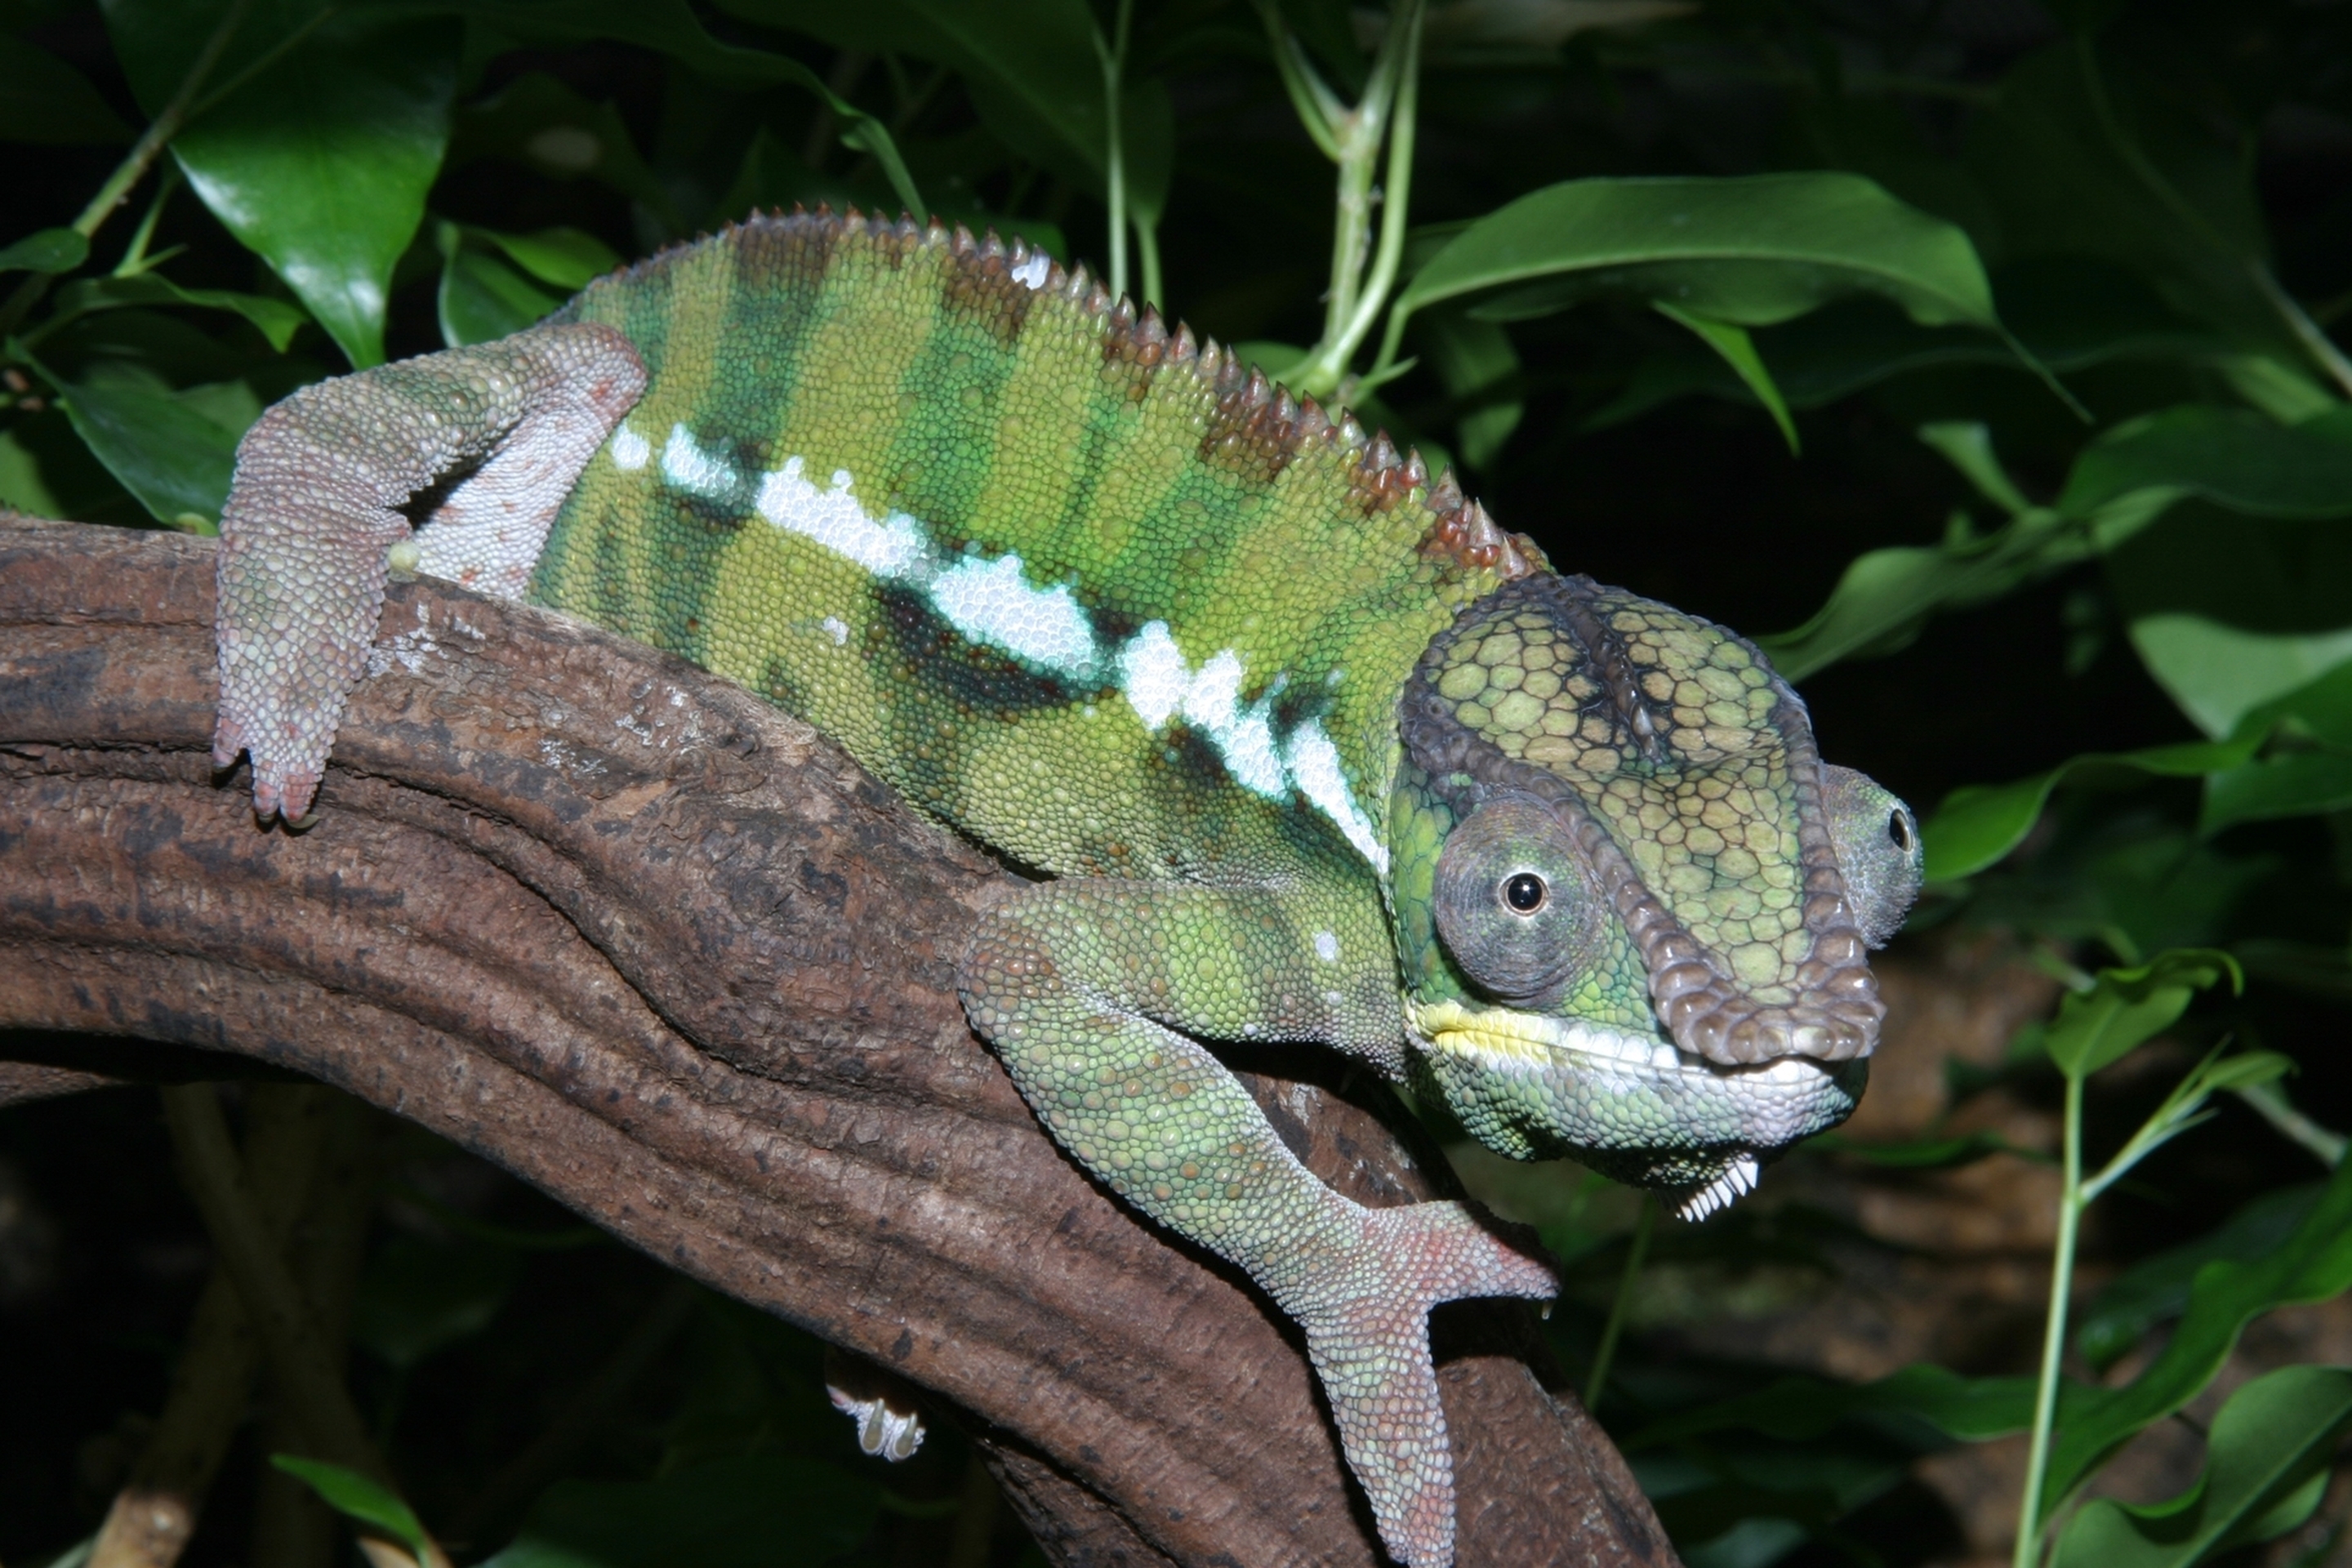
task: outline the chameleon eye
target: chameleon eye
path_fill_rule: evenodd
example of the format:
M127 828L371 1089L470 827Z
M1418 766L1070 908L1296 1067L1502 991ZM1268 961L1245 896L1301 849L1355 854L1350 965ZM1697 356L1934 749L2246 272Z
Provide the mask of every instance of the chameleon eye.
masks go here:
M1856 924L1869 947L1881 947L1899 930L1920 889L1924 867L1923 848L1914 816L1903 803L1866 776L1833 764L1822 769L1824 815Z
M1457 972L1475 987L1498 1000L1516 1005L1546 1005L1589 963L1603 908L1591 890L1568 829L1550 807L1533 799L1504 798L1484 805L1453 828L1440 854L1433 889L1438 932Z

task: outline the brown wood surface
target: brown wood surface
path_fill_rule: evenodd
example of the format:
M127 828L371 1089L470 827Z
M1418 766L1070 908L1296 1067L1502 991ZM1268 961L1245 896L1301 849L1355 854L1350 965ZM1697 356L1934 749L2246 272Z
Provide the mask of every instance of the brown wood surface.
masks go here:
M961 1015L954 964L976 913L1019 885L984 856L911 812L804 725L677 659L562 619L423 581L394 589L379 673L360 688L309 830L257 829L240 785L211 772L213 549L178 536L0 518L0 1028L8 1029L0 1104L130 1079L173 1078L264 1062L332 1083L478 1152L658 1258L913 1380L974 1434L1048 1555L1066 1563L1365 1564L1381 1560L1293 1332L1234 1272L1125 1211L1052 1146ZM1436 1330L1459 1485L1463 1564L1672 1564L1673 1553L1620 1458L1560 1384L1519 1303L1444 1308ZM1264 1057L1248 1078L1288 1140L1326 1179L1371 1203L1430 1194L1449 1178L1381 1089L1320 1058Z

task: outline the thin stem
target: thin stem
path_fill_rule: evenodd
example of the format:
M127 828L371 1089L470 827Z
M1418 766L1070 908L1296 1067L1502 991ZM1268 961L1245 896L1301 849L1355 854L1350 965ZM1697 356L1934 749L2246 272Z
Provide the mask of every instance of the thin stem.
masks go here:
M1298 41L1283 25L1277 9L1267 0L1257 0L1259 10L1268 30L1272 55L1279 76L1302 124L1318 147L1336 163L1344 160L1337 132L1348 116L1348 109L1315 69Z
M1385 302L1401 261L1408 216L1423 0L1401 0L1360 103L1342 115L1336 128L1340 166L1337 196L1331 271L1324 331L1318 344L1290 379L1301 393L1328 397L1348 378L1349 363ZM1373 174L1384 140L1390 150L1387 188L1376 192ZM1376 202L1382 209L1377 252L1370 238L1371 210Z
M2340 1166L2347 1153L2347 1137L2319 1124L2295 1108L2276 1081L2251 1085L2234 1091L2284 1136L2301 1146L2331 1170Z
M2042 1492L2047 1473L2063 1352L2079 1221L2083 1207L2081 1144L2084 1079L2071 1074L2067 1076L2063 1121L2063 1185L2042 1356L2038 1379L2028 1467L2021 1498L2013 1568L2034 1568L2040 1557Z
M2110 147L2134 175L2186 228L2223 258L2242 263L2261 294L2294 339L2348 395L2352 395L2352 363L2275 281L2259 258L2242 256L2154 165L2126 133L2116 118L2086 34L2075 37L2075 47L2080 69L2092 107Z
M1657 1205L1645 1193L1626 1262L1588 1378L1582 1400L1588 1412L1597 1410L1628 1314L1633 1288L1644 1260L1652 1235Z
M2250 261L2247 267L2257 286L2304 347L2328 374L2347 396L2352 396L2352 362L2304 308L2276 282L2267 268L2257 261Z
M1341 371L1370 331L1386 301L1400 268L1408 223L1417 110L1421 30L1423 8L1422 0L1412 0L1406 23L1407 36L1390 133L1387 177L1384 187L1379 248L1370 278L1366 279L1339 342L1333 346Z
M1141 290L1144 302L1164 310L1164 299L1160 253L1157 241L1156 224L1146 220L1139 210L1133 224L1141 275Z
M1132 0L1119 0L1114 40L1107 44L1097 27L1093 37L1102 73L1107 117L1107 147L1108 203L1108 288L1114 299L1126 295L1129 271L1129 226L1122 121L1122 83L1132 16Z
M157 262L149 260L147 251L163 212L181 176L176 163L165 164L149 205L112 275L117 279L136 276L148 270Z
M603 1429L614 1409L686 1322L699 1298L694 1286L681 1277L671 1280L614 1352L524 1449L494 1475L459 1517L452 1533L455 1539L480 1541L492 1529L509 1525L532 1498L564 1473L565 1468Z
M803 142L802 161L810 170L822 174L834 140L838 120L829 101L821 99L816 105ZM869 52L847 48L837 53L824 78L826 87L837 97L847 99L874 58Z
M232 0L218 25L197 53L179 88L70 226L87 239L96 233L186 122L194 101L243 20L252 0ZM46 290L51 279L49 274L30 275L0 308L0 335L5 335L19 322Z
M969 1458L956 1514L954 1533L946 1561L946 1568L983 1568L988 1562L1000 1501L998 1486L976 1446Z
M290 1406L319 1456L392 1486L391 1471L352 1404L340 1374L330 1362L303 1297L252 1205L215 1089L208 1082L161 1089L177 1164L184 1184L258 1334L278 1395ZM425 1568L447 1568L447 1559L436 1548Z
M185 122L193 122L243 87L255 77L270 68L320 26L338 15L342 7L332 5L321 7L303 23L277 40L227 80L205 94L185 115Z

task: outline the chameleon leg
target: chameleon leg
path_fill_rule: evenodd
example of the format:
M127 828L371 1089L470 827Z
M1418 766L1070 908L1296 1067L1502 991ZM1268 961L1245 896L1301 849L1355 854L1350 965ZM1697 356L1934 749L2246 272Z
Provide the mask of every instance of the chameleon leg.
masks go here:
M607 326L565 323L308 386L266 412L239 444L234 484L222 517L217 634L222 688L213 755L216 766L232 766L241 750L252 755L256 815L297 819L309 808L350 691L360 677L383 602L390 549L411 533L398 508L447 476L473 468L420 540L419 565L519 597L562 501L598 447L644 389L644 367L628 342Z
M1330 1190L1297 1163L1238 1081L1192 1037L1320 1042L1378 1058L1401 1042L1391 950L1376 901L1315 891L1072 879L1037 888L995 913L976 937L962 979L967 1010L1054 1137L1130 1205L1244 1268L1303 1329L1352 1470L1366 1489L1389 1551L1412 1568L1440 1568L1453 1560L1454 1500L1447 1436L1428 1342L1426 1313L1437 1302L1474 1295L1552 1296L1558 1288L1549 1269L1508 1248L1454 1202L1367 1209Z

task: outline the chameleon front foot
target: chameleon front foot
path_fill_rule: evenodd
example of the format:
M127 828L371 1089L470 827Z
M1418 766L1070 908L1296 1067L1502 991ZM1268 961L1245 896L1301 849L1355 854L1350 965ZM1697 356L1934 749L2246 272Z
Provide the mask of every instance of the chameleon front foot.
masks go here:
M571 323L542 326L499 342L469 346L309 386L266 412L240 441L233 486L221 515L216 631L221 687L212 759L223 770L250 755L256 816L299 820L310 806L351 692L362 675L386 593L390 549L413 538L404 506L452 474L467 474L417 534L423 570L511 600L522 596L551 522L581 473L645 386L644 366L628 341L608 326Z
M1281 1295L1283 1304L1304 1328L1309 1355L1328 1398L1349 1467L1365 1489L1385 1545L1406 1568L1445 1568L1454 1562L1454 1500L1448 1436L1429 1342L1427 1314L1439 1302L1480 1296L1552 1297L1559 1288L1550 1268L1510 1248L1456 1203L1431 1203L1360 1212L1361 1242Z

